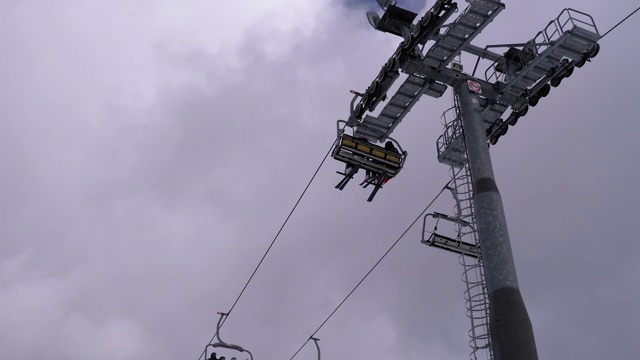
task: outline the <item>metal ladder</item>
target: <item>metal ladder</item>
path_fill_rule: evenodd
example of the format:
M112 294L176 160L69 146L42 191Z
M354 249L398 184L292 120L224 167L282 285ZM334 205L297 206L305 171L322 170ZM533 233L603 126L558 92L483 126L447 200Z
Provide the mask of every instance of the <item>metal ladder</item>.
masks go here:
M466 313L472 323L468 334L470 338L469 343L471 348L470 359L474 360L485 359L489 360L493 359L489 330L489 303L483 267L482 254L480 250L480 256L476 257L460 255L459 262L463 267L462 279L466 286L464 294L466 305ZM458 240L474 244L480 249L473 203L473 186L464 143L455 145L460 146L465 150L457 155L456 162L438 158L440 162L450 166L450 172L451 182L449 187L456 204L454 210L456 220L454 225ZM455 104L452 109L455 115L454 120L447 120L447 111L443 115L443 121L445 128L445 134L454 131L447 138L454 141L462 139L462 126L457 99L454 99ZM452 144L442 143L445 147Z

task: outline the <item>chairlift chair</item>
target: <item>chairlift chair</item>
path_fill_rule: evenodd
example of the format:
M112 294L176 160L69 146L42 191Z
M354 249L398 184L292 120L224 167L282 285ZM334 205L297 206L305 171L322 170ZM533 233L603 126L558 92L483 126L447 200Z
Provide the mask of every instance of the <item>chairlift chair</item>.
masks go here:
M463 220L444 214L436 212L425 214L423 221L423 236L422 243L451 252L470 257L481 258L481 250L474 244L466 242L461 239L462 234L458 230L457 237L452 237L446 236L438 232L438 225L440 220L444 220L453 223L457 224L462 227L471 227L471 224ZM427 231L427 219L431 217L436 220L432 231Z
M205 348L205 360L221 360L225 357L220 358L216 358L216 353L212 352L211 357L207 357L209 347L216 348L222 348L227 349L234 350L241 353L248 353L250 360L254 360L253 359L252 353L248 350L238 345L227 343L220 339L220 330L222 323L224 319L228 314L219 312L220 317L217 324L217 330L215 336L218 341L212 344L208 344Z
M367 175L364 180L360 185L366 188L369 185L373 185L374 189L369 197L367 201L371 202L380 188L390 179L396 176L402 168L406 159L407 152L402 150L398 142L390 137L386 138L394 144L393 148L388 148L374 144L364 137L357 137L347 134L340 128L340 124L345 122L341 120L337 121L338 130L338 138L335 146L332 152L332 157L337 160L345 163L345 171L336 173L343 175L343 179L335 187L341 191L360 169L364 169Z

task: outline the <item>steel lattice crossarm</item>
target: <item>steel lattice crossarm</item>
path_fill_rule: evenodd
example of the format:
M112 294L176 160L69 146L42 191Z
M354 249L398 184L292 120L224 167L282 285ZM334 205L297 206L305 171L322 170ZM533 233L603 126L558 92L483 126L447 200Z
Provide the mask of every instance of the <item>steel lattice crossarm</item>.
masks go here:
M536 106L540 99L548 95L552 87L558 87L563 79L570 76L576 67L580 68L598 53L600 35L591 16L573 9L564 9L558 17L551 21L528 42L522 44L498 45L502 47L508 47L508 51L489 66L484 73L484 80L491 83L491 89L498 94L486 92L483 85L481 94L484 98L482 114L488 140L492 145L496 144L499 138L507 133L508 127L516 124L520 117L526 115L530 106ZM458 167L462 166L460 154L464 150L461 131L453 122L438 140L438 158L440 162ZM501 117L509 107L513 108L510 114L504 121Z
M382 19L369 13L370 22L379 30L403 36L403 40L364 93L355 95L347 125L355 128L355 135L379 142L386 140L423 94L438 98L453 84L466 76L457 68L451 68L452 60L463 51L493 62L484 72L484 78L474 80L480 85L483 98L487 100L482 112L487 128L491 128L490 137L504 131L506 122L497 121L510 106L515 111L507 121L515 123L529 102L537 103L537 99L548 93L547 82L555 85L575 66L580 66L598 50L593 48L600 37L592 18L588 15L571 9L566 9L531 39L521 44L506 45L510 50L502 55L487 49L496 45L480 48L470 43L506 6L495 0L465 0L470 4L453 22L445 23L457 9L457 4L449 0L438 0L430 10L415 24L405 22L404 27L400 20L412 19L416 15L393 5L388 5ZM377 116L370 114L379 103L387 99L387 91L400 76L400 70L408 75ZM420 47L430 41L434 44L425 51ZM395 21L393 31L389 31L389 19ZM438 34L445 28L444 34Z
M498 137L506 133L507 125L515 125L519 117L525 114L529 105L534 106L538 103L539 99L548 95L551 86L556 87L561 83L562 79L571 75L575 67L581 68L586 61L597 55L599 48L597 42L601 37L593 19L590 15L571 9L565 9L532 39L523 46L523 51L512 46L503 57L491 65L485 72L485 80L490 81L495 81L495 86L500 89L500 96L497 104L488 104L483 111L483 117L488 127L493 126L489 134L491 144L496 144ZM497 121L502 107L507 105L512 106L514 111L506 121Z
M457 4L449 0L438 0L434 5L415 26L410 26L411 31L406 35L396 51L387 62L378 76L353 108L347 125L356 127L356 136L361 136L378 141L384 141L394 130L423 94L438 98L446 91L448 85L460 78L460 72L448 69L447 65L467 47L470 43L504 8L504 4L494 0L467 0L470 4L457 19L446 25L444 24L457 9ZM378 116L367 115L362 118L365 112L374 110L379 102L386 99L388 90L399 75L399 69L408 74L404 82L384 107ZM424 53L418 46L430 40L436 42ZM386 11L395 11L394 6L390 5ZM442 28L446 28L444 35L438 35ZM498 54L491 58L498 59Z

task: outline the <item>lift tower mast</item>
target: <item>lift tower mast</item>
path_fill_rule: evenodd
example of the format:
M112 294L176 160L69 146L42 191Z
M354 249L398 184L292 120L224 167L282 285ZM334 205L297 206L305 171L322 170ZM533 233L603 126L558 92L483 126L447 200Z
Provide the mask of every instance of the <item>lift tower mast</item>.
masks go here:
M377 30L400 36L404 39L368 88L362 93L355 92L348 120L337 122L353 129L353 135L349 136L339 126L337 143L331 156L346 163L344 178L336 187L342 190L360 168L367 169L367 176L362 184L375 186L369 202L387 180L401 172L407 153L391 147L376 146L374 142L385 142L423 94L440 98L449 86L455 93L455 120L445 124L445 131L437 141L438 161L452 167L452 178L459 188L450 188L457 202L457 218L438 213L426 215L453 221L458 225L458 237L450 238L433 233L425 244L460 253L466 276L472 268L478 270L479 280L473 283L478 290L472 290L468 281L467 308L472 320L472 359L476 359L476 350L487 347L489 359L508 360L538 360L531 323L520 292L501 198L493 173L489 149L513 125L565 78L571 75L575 67L581 67L598 53L600 35L590 15L571 9L566 9L533 37L522 43L480 47L470 44L476 37L506 6L498 0L465 0L469 4L455 20L446 23L457 9L457 4L451 0L437 0L431 9L414 25L416 14L397 6L390 0L377 0L385 12L381 18L374 11L367 14L370 24ZM479 58L472 74L463 73L462 63L452 62L464 51ZM377 116L369 114L382 102L387 100L387 93L400 74L400 70L408 75ZM482 77L475 75L481 60L490 64ZM486 328L490 336L475 334L476 328ZM466 256L476 260L476 265L465 265ZM489 50L500 47L509 49L502 54ZM479 317L473 312L481 312L486 319L474 324ZM512 112L504 121L501 117L510 107ZM463 175L458 178L453 168L461 168ZM472 235L473 242L463 241L462 236ZM470 231L461 231L466 226Z
M481 115L480 97L473 91L475 82L460 82L454 89L460 103L462 125L473 187L473 193L477 228L484 266L484 271L489 302L489 320L492 348L495 359L532 360L538 359L532 327L518 284L502 201L495 179Z

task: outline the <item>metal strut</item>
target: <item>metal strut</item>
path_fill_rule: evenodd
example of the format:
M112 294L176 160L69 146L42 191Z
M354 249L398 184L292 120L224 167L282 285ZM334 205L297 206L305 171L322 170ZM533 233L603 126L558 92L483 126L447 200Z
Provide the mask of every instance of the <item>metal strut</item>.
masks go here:
M220 316L217 325L216 333L215 335L218 341L213 344L208 344L205 348L205 360L220 360L216 357L216 353L212 353L210 358L207 358L207 352L209 347L218 348L223 348L237 351L242 353L246 352L249 356L251 360L253 360L252 353L248 350L238 345L227 343L223 341L220 337L220 329L224 318L229 315L227 313L217 312Z
M319 344L318 345L319 339L314 337L310 337L311 340L313 340L317 349L318 356L318 360L321 360L321 354Z

